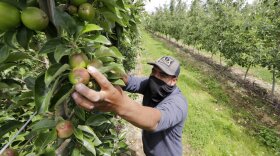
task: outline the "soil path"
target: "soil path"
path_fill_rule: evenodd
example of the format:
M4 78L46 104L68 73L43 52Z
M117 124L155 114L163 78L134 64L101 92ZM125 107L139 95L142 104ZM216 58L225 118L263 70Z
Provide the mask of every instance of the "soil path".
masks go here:
M132 156L145 156L144 151L143 153L142 135L142 130L138 128L127 122L125 130L127 134L126 133L126 138L127 142L126 142L128 145ZM136 66L137 65L135 69L132 73L134 74L132 75L138 75L140 76L142 72L141 56L139 55L138 55L136 60L137 60ZM141 104L143 96L139 94L136 100L136 101Z

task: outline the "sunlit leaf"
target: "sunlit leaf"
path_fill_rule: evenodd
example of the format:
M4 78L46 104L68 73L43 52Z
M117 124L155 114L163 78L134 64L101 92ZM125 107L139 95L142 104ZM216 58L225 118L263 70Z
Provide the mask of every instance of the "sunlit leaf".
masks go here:
M100 26L93 24L87 24L87 26L86 24L80 33L81 34L82 34L93 31L103 30Z
M57 63L59 63L62 57L66 55L69 55L71 51L71 49L66 47L65 45L58 45L55 50L54 55L54 57Z
M89 120L86 121L86 125L97 126L99 126L106 123L110 123L110 121L108 121L108 119L106 117L105 118L103 114L96 114L94 115L87 119Z
M107 45L111 45L111 43L105 36L101 35L94 35L96 36L87 37L87 41L91 43L91 42L95 43L93 42L100 43Z
M94 145L97 146L101 144L102 143L94 132L89 126L83 125L79 125L78 128L79 129L90 134L94 137Z

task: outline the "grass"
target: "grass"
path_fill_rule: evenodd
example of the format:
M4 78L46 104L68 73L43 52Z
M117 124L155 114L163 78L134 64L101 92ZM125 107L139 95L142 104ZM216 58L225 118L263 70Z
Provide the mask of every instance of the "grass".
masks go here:
M258 139L250 134L248 129L237 122L234 114L238 113L239 116L250 117L250 113L246 113L246 111L238 110L232 108L231 104L234 103L228 94L224 89L223 85L213 77L203 74L200 70L189 63L187 58L183 58L174 50L170 50L164 43L154 39L149 34L143 33L142 44L143 50L141 54L141 60L143 72L142 73L147 76L149 75L152 67L146 64L147 62L155 60L164 55L169 55L178 59L181 63L181 72L179 78L178 85L184 95L187 97L189 105L188 116L183 133L183 141L184 155L205 155L209 156L230 155L247 156L254 155L265 156L276 155L272 148L270 148L261 143Z

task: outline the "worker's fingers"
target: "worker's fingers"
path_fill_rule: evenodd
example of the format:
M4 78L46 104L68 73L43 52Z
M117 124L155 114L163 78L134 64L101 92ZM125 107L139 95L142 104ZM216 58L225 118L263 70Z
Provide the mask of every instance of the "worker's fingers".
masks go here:
M91 101L94 102L103 101L104 99L103 93L102 92L98 92L91 89L84 85L85 84L80 83L76 85L75 84L75 89L78 93L87 98Z
M77 105L84 108L88 110L92 110L94 108L94 104L79 94L80 93L74 92L72 95L72 97Z
M94 67L92 66L88 66L87 69L90 74L97 82L101 88L101 89L105 89L105 90L111 87L113 87L112 85L106 77Z

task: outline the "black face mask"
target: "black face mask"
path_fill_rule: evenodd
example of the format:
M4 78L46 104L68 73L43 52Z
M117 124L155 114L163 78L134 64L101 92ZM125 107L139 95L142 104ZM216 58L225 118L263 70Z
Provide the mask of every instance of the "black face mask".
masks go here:
M151 93L152 101L157 103L164 99L166 97L173 92L173 90L177 87L174 85L175 86L171 86L167 84L163 81L153 76L150 76L149 81L149 86Z

